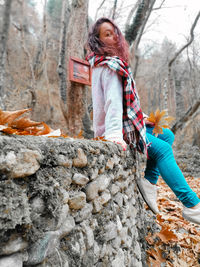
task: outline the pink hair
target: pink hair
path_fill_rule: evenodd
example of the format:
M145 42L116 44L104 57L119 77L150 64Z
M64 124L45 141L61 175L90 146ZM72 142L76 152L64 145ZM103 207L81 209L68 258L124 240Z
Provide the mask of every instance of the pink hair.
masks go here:
M94 25L92 27L89 33L87 45L88 45L88 53L93 52L98 55L113 56L117 56L119 57L128 63L129 61L129 46L123 35L115 23L111 20L103 17L103 18L98 19ZM103 23L106 22L110 23L114 27L117 37L117 42L115 46L108 45L102 42L99 37L100 27L102 23Z

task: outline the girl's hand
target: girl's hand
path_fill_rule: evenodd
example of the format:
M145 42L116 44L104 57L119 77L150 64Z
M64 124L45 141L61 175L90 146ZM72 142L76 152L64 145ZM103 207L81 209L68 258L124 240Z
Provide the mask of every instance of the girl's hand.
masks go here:
M113 142L121 145L123 149L123 151L126 151L127 147L127 146L126 142L122 139L123 140L116 138L112 137L114 138L109 138L108 141L112 141Z
M127 147L127 145L125 141L123 140L119 142L118 140L116 143L121 145L123 149L123 151L126 151ZM114 142L115 142L115 141L114 140Z
M148 121L148 119L146 118L144 118L144 121L146 125L150 127L154 127L156 125L152 122Z

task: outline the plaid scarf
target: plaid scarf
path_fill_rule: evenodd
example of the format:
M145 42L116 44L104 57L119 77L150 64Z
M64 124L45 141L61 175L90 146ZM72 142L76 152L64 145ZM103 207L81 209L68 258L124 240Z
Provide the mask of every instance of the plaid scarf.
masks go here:
M143 153L146 152L147 154L146 135L146 130L145 125L143 119L143 114L140 107L140 103L138 95L135 87L133 78L132 77L132 73L127 63L123 60L116 56L112 57L108 56L98 56L93 53L87 57L87 59L92 67L102 66L106 66L108 67L122 77L123 93L123 137L126 143L127 143L133 148L137 148L137 150Z

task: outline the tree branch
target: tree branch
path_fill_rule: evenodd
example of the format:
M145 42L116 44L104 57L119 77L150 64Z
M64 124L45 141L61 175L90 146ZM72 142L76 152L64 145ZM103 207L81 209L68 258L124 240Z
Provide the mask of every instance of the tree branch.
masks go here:
M96 21L98 13L101 8L105 2L107 0L103 0L99 6L96 11L95 18L94 20Z
M151 0L142 0L142 1L138 6L138 8L135 16L131 25L126 27L125 33L125 37L129 44L133 44L131 43L135 41L135 40L142 25L143 25L143 21L146 15L146 13L149 7L150 1Z
M173 63L176 59L182 52L185 48L186 48L193 42L194 38L194 30L200 17L200 11L199 11L194 21L190 30L190 38L188 42L179 50L175 53L174 57L169 61L168 65L169 69Z
M116 19L115 18L117 6L117 0L115 0L113 8L112 20Z
M200 106L200 98L199 98L194 105L190 107L182 117L175 123L171 129L174 134L176 133L178 129L182 128L182 126L183 126L185 122L187 122L192 115L197 111Z

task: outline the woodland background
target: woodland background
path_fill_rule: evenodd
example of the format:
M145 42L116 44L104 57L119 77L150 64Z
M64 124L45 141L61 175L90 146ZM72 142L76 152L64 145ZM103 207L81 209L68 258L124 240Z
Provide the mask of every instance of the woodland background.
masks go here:
M69 135L77 135L82 131L84 137L91 138L92 134L91 109L91 89L87 86L70 82L68 78L69 70L68 65L69 57L73 56L84 59L86 54L85 45L89 28L94 22L88 14L89 0L44 0L40 2L40 9L38 9L38 0L0 0L0 107L4 110L14 110L26 108L31 108L31 118L36 121L44 121L54 129L60 128L65 133ZM173 128L174 133L189 123L190 143L200 146L200 117L199 113L200 97L200 51L199 34L195 31L199 26L200 9L196 11L196 15L193 19L190 30L185 38L185 42L177 48L176 44L165 38L160 46L148 46L144 49L143 37L149 26L149 19L155 11L169 7L169 0L143 0L131 1L103 0L94 12L94 19L104 16L111 18L119 24L130 46L131 60L131 66L140 96L142 109L146 113L160 109L168 109L168 113L176 118Z

